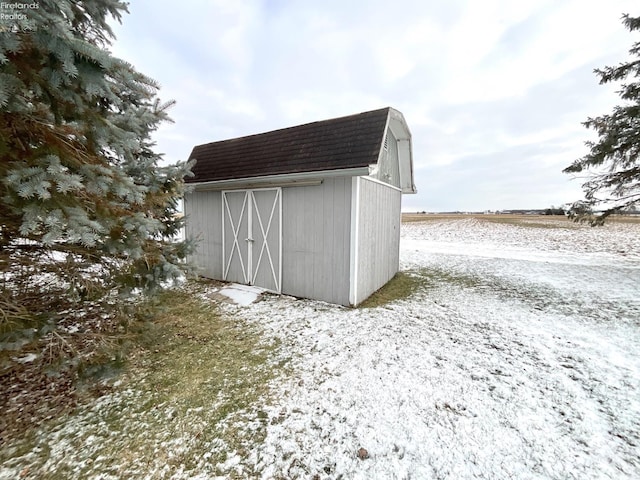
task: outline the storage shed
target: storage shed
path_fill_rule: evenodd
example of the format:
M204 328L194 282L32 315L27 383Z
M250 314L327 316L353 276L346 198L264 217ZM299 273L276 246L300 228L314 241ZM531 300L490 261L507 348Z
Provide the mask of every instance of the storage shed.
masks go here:
M259 286L273 292L356 306L391 279L399 269L399 249L402 193L416 193L413 177L411 134L402 114L391 107L349 116L321 121L244 137L195 146L189 158L197 161L193 169L194 177L186 179L193 187L184 200L187 236L200 240L193 259L203 277Z

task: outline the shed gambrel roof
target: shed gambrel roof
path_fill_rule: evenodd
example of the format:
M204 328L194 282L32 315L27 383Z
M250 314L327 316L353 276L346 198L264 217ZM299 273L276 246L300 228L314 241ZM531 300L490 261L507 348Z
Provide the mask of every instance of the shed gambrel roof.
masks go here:
M194 148L189 159L195 159L196 163L192 170L195 175L184 180L188 183L200 183L288 174L367 167L377 163L384 138L391 108L387 107L378 110L276 130L264 133L199 145Z

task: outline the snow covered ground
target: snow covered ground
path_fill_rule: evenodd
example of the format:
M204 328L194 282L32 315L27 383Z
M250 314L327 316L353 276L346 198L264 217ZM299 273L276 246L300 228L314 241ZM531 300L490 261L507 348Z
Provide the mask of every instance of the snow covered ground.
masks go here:
M297 356L297 376L280 388L279 402L271 407L272 420L265 443L257 456L264 478L421 479L468 478L509 479L513 478L600 479L640 478L640 225L613 225L598 230L586 227L535 228L468 220L403 225L402 269L426 280L416 296L376 309L345 309L314 302L272 297L242 312L247 317L266 325ZM358 449L365 448L370 458L359 459Z
M281 339L281 358L291 358L292 375L273 383L274 396L268 405L256 406L268 414L266 440L246 455L231 451L225 464L208 467L205 453L197 471L169 471L153 463L140 478L242 478L255 469L263 479L625 479L640 478L640 224L611 224L599 229L554 223L529 227L468 219L402 225L401 268L418 285L412 296L375 308L350 309L313 301L267 295L250 305L242 294L239 303L222 303L221 308L234 318L263 326L266 340ZM85 450L68 447L63 461L70 465L86 463ZM80 419L62 430L73 433L74 442L83 442ZM53 448L63 439L59 429L41 440ZM0 478L14 478L15 468L0 469ZM167 445L189 445L189 439L174 438ZM100 402L137 401L121 395ZM92 478L114 478L96 471Z

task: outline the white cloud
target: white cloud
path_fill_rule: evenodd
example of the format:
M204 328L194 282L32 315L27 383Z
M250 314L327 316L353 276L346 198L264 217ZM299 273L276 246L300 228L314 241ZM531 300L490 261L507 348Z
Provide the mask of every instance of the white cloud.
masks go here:
M437 0L361 1L286 2L282 0L249 0L241 2L186 0L179 5L165 1L131 3L131 15L123 17L114 51L163 84L162 99L175 98L178 103L171 115L177 121L158 132L159 149L171 160L184 159L195 144L259 132L389 106L402 110L412 130L419 195L405 198L405 204L423 209L435 204L440 209L516 208L501 201L544 207L578 193L578 185L560 171L584 151L583 141L592 135L579 124L588 116L607 112L616 101L615 88L599 86L592 68L622 61L633 40L619 20L622 12L638 13L637 0L613 0L602 2L538 0L508 1Z

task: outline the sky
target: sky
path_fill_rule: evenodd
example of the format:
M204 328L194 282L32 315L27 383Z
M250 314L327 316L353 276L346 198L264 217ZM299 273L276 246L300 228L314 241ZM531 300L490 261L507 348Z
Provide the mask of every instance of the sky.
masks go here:
M363 112L389 106L402 112L412 133L414 176L418 194L403 197L403 211L474 211L545 208L581 199L581 180L561 171L588 151L584 142L598 138L581 124L588 118L607 113L619 102L616 85L601 85L592 70L627 60L632 42L640 40L622 26L621 14L640 15L638 0L466 0L324 1L264 0L132 0L121 24L114 23L113 54L128 61L161 84L160 99L177 101L170 113L175 123L163 125L156 133L157 149L170 162L186 160L195 145Z

